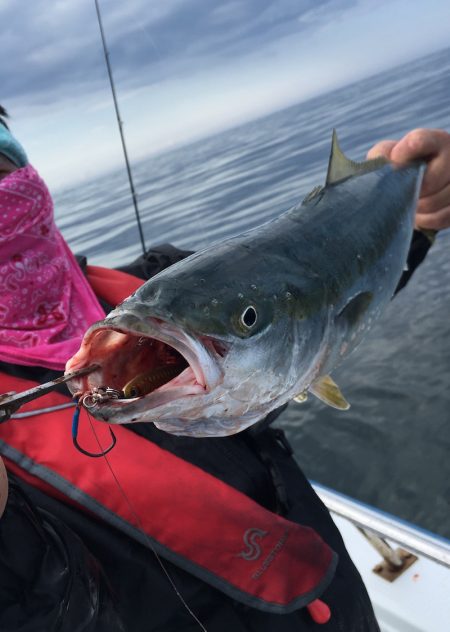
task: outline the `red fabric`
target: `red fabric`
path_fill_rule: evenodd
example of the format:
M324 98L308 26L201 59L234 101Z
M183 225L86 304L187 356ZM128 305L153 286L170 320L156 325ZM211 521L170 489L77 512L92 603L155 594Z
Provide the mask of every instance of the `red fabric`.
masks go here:
M86 268L86 273L89 283L96 295L111 305L115 306L125 300L129 295L137 290L145 281L121 271L108 269L103 267L87 265Z
M236 589L272 604L286 605L316 588L332 565L332 552L313 530L291 522L263 508L237 490L121 426L114 428L118 444L108 456L109 462L131 505L123 497L104 459L92 459L81 454L72 446L71 433L72 408L19 420L13 420L0 425L0 439L37 463L56 473L73 487L82 491L108 511L118 515L179 555L204 570L208 570ZM80 421L79 443L87 450L99 451L84 409ZM67 402L67 398L57 393L51 393L21 408L21 412ZM5 375L1 375L2 390L21 390L31 387L32 383ZM110 445L109 425L94 420L93 424L103 446ZM55 478L55 489L51 495L62 496ZM34 472L35 479L40 488L39 472ZM46 482L43 489L49 494L50 487Z
M322 624L327 624L331 617L331 612L329 606L324 602L319 599L317 599L306 606L311 616L315 623Z

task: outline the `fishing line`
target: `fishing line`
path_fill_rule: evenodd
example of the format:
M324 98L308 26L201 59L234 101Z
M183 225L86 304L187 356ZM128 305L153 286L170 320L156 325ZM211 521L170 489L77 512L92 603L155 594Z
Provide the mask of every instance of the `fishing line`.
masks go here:
M208 632L207 628L202 623L190 607L180 592L165 566L161 558L155 549L149 537L143 528L142 524L138 515L134 509L125 491L119 481L111 465L107 454L104 450L96 432L90 413L86 411L93 434L108 468L117 486L122 497L125 501L131 514L135 520L136 525L144 536L145 539L149 547L153 553L168 581L186 610L199 626L202 632Z

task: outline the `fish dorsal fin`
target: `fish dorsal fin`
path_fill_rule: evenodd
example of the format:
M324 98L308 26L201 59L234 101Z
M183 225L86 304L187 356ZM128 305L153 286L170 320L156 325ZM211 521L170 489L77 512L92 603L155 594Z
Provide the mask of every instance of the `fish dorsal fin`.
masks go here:
M390 162L382 156L374 159L361 162L356 162L348 159L342 151L340 147L336 131L334 128L333 132L331 150L326 180L327 186L341 181L349 177L359 175L373 171Z
M310 385L308 390L314 394L315 396L328 405L337 409L346 410L350 408L350 405L342 394L338 386L328 374L317 379Z

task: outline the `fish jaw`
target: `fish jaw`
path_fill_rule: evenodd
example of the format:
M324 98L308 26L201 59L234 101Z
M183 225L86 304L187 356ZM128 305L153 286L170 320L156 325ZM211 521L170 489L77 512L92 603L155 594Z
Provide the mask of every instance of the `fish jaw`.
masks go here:
M179 400L184 400L213 391L223 380L221 361L225 347L208 338L196 336L158 318L148 317L144 320L124 311L117 314L113 312L106 319L95 324L86 332L80 349L67 363L66 372L93 365L98 367L89 375L71 380L68 385L72 394L89 397L82 402L96 418L113 423L127 423L137 421L154 421L158 409L176 400L178 406L183 406ZM184 364L177 375L145 396L139 397L111 399L89 398L90 394L107 387L121 393L125 384L137 375L162 366L171 366L176 362Z
M199 437L231 435L241 431L263 418L272 410L281 406L305 388L312 378L311 365L317 359L309 356L305 358L305 340L311 341L311 333L305 334L303 322L300 328L303 332L301 336L288 320L250 341L224 342L203 335L189 333L171 323L155 317L140 318L131 313L119 312L92 326L85 336L79 352L68 362L66 370L70 371L92 365L99 367L87 376L69 381L69 387L73 394L88 394L80 400L94 418L114 424L152 422L161 430L177 435ZM129 379L146 368L164 361L166 353L172 354L171 348L183 358L188 366L175 378L143 397L97 400L89 394L102 387L110 387L119 391ZM280 355L273 346L274 338L282 342L287 352ZM298 382L299 372L303 381Z

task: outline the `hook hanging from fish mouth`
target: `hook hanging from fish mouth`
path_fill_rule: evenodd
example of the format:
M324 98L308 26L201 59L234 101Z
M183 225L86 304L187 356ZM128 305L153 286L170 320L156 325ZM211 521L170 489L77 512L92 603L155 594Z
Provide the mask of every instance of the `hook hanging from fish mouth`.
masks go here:
M78 433L79 421L81 406L81 398L76 397L73 399L78 400L77 405L73 416L72 425L72 437L73 443L76 449L83 454L92 458L96 458L100 457L105 456L115 447L117 440L111 428L109 428L110 433L112 438L112 442L110 446L106 449L98 453L90 452L81 447L78 441ZM83 399L91 395L90 394L86 394Z

